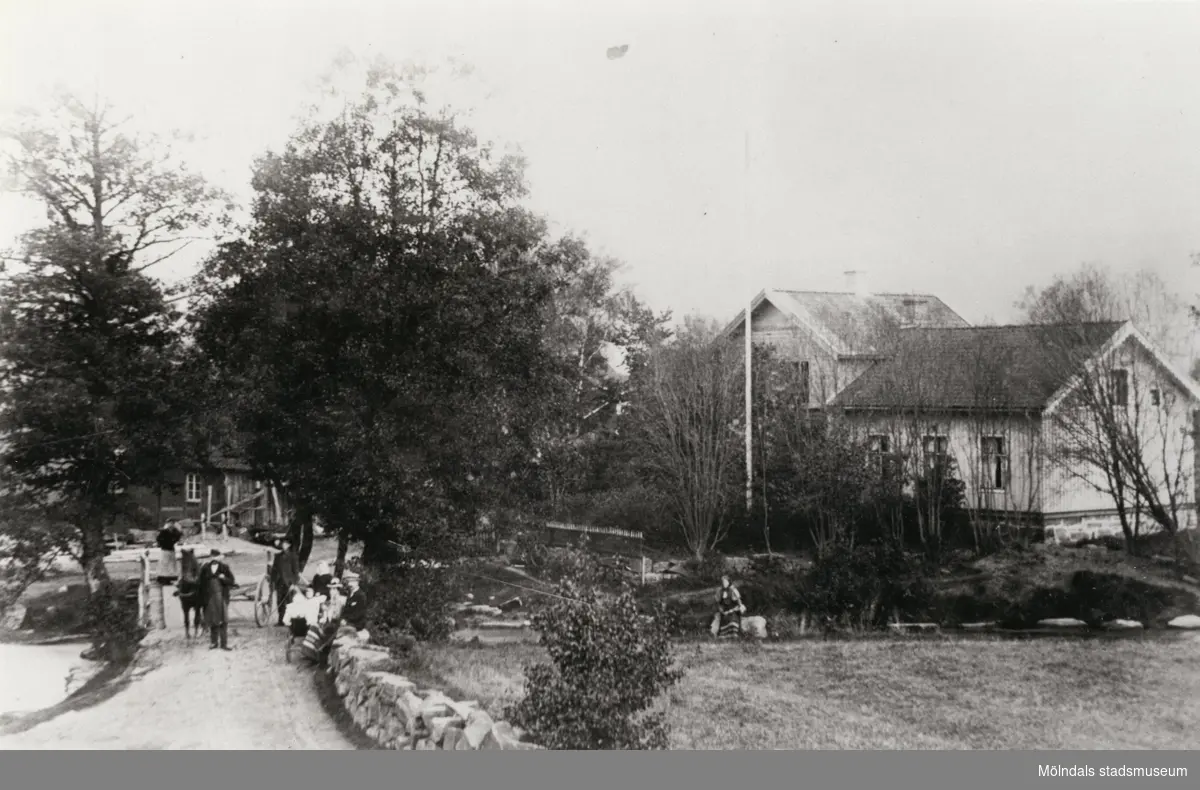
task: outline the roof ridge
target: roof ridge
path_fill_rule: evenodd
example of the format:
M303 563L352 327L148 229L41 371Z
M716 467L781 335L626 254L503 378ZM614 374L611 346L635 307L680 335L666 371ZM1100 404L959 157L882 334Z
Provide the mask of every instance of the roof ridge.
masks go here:
M937 330L946 331L1016 329L1060 328L1065 327L1090 327L1107 326L1118 327L1129 322L1125 320L1115 320L1111 321L1060 322L1048 323L1016 323L993 325L943 326L920 326L902 327L900 331L924 331Z
M771 290L781 293L796 294L835 295L858 296L858 292L850 291L820 290L792 289L783 288L772 288ZM922 293L872 292L864 295L867 296L902 296L921 297L935 299L942 301L940 297L932 293Z

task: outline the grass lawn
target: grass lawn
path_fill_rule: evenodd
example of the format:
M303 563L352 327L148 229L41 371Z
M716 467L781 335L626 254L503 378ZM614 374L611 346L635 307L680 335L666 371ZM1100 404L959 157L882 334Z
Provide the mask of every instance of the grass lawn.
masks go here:
M672 749L1188 749L1200 748L1200 638L1190 637L1098 640L1044 638L1033 640L896 638L755 645L683 643L677 655L687 675L663 703L669 708ZM429 649L425 682L436 682L461 699L476 699L496 714L521 694L523 664L543 659L540 647L514 644L485 647L447 646Z

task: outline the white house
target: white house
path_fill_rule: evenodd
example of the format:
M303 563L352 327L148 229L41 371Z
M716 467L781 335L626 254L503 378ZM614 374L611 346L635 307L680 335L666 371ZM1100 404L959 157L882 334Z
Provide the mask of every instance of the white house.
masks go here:
M896 350L838 393L829 403L857 425L880 455L952 456L967 487L967 505L988 518L1044 524L1051 539L1121 533L1112 477L1105 473L1105 454L1117 446L1137 454L1159 502L1182 529L1196 526L1196 432L1200 424L1200 386L1166 360L1131 323L1113 322L1075 325L978 327L902 330ZM1127 493L1122 502L1146 533L1157 529L1150 503Z

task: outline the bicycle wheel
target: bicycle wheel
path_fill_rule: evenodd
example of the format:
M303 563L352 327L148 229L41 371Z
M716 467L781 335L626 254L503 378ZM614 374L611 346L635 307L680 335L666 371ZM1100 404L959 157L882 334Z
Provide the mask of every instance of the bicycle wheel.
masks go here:
M256 590L254 610L257 627L263 627L270 623L274 608L274 589L268 576L264 575L260 580Z

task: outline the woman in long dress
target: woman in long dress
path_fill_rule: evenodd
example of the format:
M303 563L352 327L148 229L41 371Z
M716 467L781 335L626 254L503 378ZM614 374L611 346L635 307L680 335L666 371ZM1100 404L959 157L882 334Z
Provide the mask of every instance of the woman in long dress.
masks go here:
M718 623L717 636L721 639L735 638L741 636L741 616L746 611L739 592L727 576L723 575L721 579L721 586L717 597L718 611Z
M157 579L161 585L173 584L179 577L179 568L175 552L177 544L182 540L182 532L172 520L163 526L157 535L156 542L160 551L160 556L157 571Z

